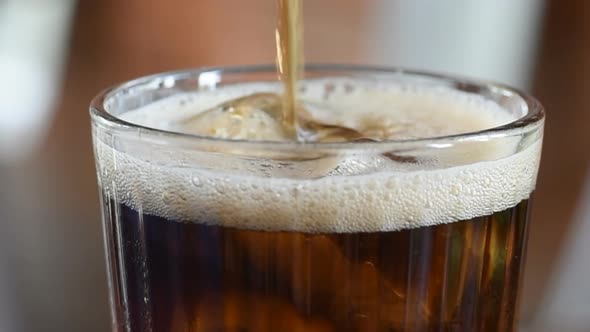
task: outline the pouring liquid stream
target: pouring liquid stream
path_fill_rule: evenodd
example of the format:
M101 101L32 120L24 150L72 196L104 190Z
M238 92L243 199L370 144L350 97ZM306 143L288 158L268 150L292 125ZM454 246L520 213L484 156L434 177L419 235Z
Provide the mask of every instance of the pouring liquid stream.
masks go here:
M298 83L302 77L304 60L303 51L303 11L302 0L277 0L278 18L275 32L276 42L276 49L277 71L283 86L283 94L269 93L255 93L224 102L210 109L201 112L183 121L180 125L180 131L207 136L234 139L316 142L338 142L351 141L367 138L357 130L336 124L338 119L331 123L316 120L298 97Z
M277 0L278 10L278 19L275 34L276 41L277 69L284 88L282 107L282 123L286 128L290 128L294 135L296 134L298 125L298 115L297 84L301 77L303 61L303 35L302 12L302 4L301 0Z

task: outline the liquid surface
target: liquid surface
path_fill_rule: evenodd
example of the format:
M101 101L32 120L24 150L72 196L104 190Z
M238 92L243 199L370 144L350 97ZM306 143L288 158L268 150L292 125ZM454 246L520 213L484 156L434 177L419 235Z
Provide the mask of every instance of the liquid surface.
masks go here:
M479 96L453 90L449 88L402 84L395 81L376 82L371 79L326 78L300 82L299 100L303 108L300 117L313 126L324 127L336 126L353 129L365 136L380 140L391 139L425 138L473 132L506 124L516 120L514 116L496 104ZM275 83L244 83L220 87L215 90L179 95L159 101L143 108L123 114L121 119L137 124L157 128L229 139L242 139L276 141L293 140L280 122L282 107L282 100L279 94L282 85Z

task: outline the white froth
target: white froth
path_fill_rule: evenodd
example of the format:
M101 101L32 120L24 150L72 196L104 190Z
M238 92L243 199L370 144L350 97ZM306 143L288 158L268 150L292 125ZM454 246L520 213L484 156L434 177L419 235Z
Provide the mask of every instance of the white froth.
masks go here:
M99 161L102 187L111 197L142 212L182 221L194 221L251 229L314 232L365 232L394 230L446 223L487 215L511 207L528 198L534 189L540 154L540 139L523 150L499 159L451 167L435 168L389 168L355 176L333 175L309 179L297 179L286 177L266 177L256 173L232 174L163 164L133 151L119 151L99 140L96 144L96 151ZM409 132L408 136L431 134L433 129L442 134L479 130L503 124L515 119L497 105L478 99L474 96L440 89L406 89L391 87L371 90L364 86L345 87L348 103L342 95L325 98L323 92L308 85L304 96L306 100L323 104L322 109L346 110L348 114L362 105L364 113L369 108L375 114L384 116L396 110L398 119L405 117L412 121L428 121L437 125ZM275 86L250 84L244 87L178 97L161 101L124 115L125 120L148 126L164 128L177 121L229 99L261 91L274 91ZM350 157L343 157L342 162L350 162Z

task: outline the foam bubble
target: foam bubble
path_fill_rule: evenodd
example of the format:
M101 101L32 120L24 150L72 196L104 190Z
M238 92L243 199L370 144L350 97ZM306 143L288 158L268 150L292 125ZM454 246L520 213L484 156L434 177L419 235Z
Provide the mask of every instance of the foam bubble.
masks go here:
M117 200L143 212L181 221L193 221L249 229L312 232L359 232L386 231L446 223L487 215L511 207L528 198L535 186L541 143L539 139L517 153L513 140L508 146L478 145L474 160L488 160L474 163L449 163L442 154L442 163L409 165L371 161L369 156L342 156L332 161L333 165L319 175L311 178L288 176L268 176L240 169L236 172L215 171L215 167L197 168L181 166L170 161L156 161L134 149L116 149L100 141L96 142L96 151L102 171L101 186ZM385 117L391 121L403 118L413 121L426 121L430 126L408 128L407 136L418 136L479 130L503 124L515 120L508 112L497 105L472 95L436 88L407 88L396 86L381 86L377 88L344 82L342 90L330 89L330 95L325 96L325 81L317 85L307 84L304 100L322 105L322 110L345 112L336 117L355 125L365 121L362 117L370 109L375 118ZM179 96L158 102L124 115L125 120L148 126L163 128L223 101L255 92L277 91L275 85L249 84L210 92ZM339 165L351 172L344 174L333 170ZM371 164L370 170L361 172L361 165ZM480 158L487 153L489 158Z

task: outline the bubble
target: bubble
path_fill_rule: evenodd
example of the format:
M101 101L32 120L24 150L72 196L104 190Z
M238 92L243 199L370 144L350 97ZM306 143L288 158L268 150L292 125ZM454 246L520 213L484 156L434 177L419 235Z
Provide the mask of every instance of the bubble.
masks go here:
M223 185L218 183L218 184L214 186L214 190L218 193L216 194L223 195L225 193L225 189L224 189Z
M172 205L175 201L174 196L175 195L167 191L164 191L161 196L162 202L166 205Z
M203 185L203 183L200 177L198 176L192 176L191 178L191 182L194 187L202 187Z
M451 188L450 193L454 195L458 195L463 189L461 183L454 183Z

